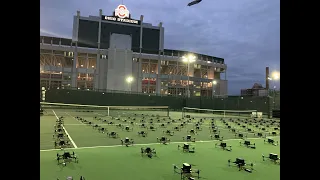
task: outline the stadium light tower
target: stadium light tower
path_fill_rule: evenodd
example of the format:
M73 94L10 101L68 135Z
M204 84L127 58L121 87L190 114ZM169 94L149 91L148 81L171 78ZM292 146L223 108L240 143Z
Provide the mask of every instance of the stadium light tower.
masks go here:
M280 79L280 72L276 71L275 71L271 73L271 76L272 80L276 81Z
M276 71L274 71L272 72L270 77L267 78L272 81L276 81L280 79L280 72Z
M132 76L128 76L126 79L126 81L128 85L129 90L131 91L131 84L133 81L133 77Z
M280 80L280 72L276 71L274 71L270 74L272 75L268 77L268 81L272 81L274 86L274 82ZM275 85L273 88L273 91L275 91Z
M196 61L196 57L195 56L190 54L191 55L186 56L182 56L182 61L186 63L187 63L187 96L190 97L189 82L189 69L190 63L192 63Z
M272 72L270 77L268 77L268 81L269 80L273 82L272 84L274 85L272 90L273 100L273 109L274 109L276 108L275 99L277 95L276 89L275 82L276 81L280 80L280 72L276 71L274 71Z

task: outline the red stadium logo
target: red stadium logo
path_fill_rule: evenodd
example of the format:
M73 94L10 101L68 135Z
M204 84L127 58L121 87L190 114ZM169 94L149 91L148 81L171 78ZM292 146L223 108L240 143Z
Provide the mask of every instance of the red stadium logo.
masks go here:
M115 16L119 17L120 18L129 18L129 11L126 7L125 5L120 5L116 8L118 9L115 9Z

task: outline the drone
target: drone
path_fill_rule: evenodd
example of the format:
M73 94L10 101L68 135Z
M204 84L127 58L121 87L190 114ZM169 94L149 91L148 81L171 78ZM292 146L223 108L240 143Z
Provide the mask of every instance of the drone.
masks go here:
M57 159L58 165L61 164L65 166L66 166L66 164L71 162L74 161L76 163L78 163L78 159L75 153L73 152L71 153L67 151L63 151L63 154L61 154L57 153ZM61 150L63 150L62 148Z
M240 169L239 170L239 171L244 170L247 172L252 173L253 169L253 165L255 164L252 163L246 164L244 159L242 158L235 158L237 159L233 162L231 162L231 161L229 158L228 162L228 166L231 166L231 163L232 163ZM251 166L249 167L251 168L247 168L247 165Z
M246 140L243 142L240 141L240 146L244 145L245 147L253 149L256 149L255 143L252 144L249 140Z
M187 135L186 137L183 137L183 140L189 142L195 142L195 138L192 138L191 135Z
M53 133L53 138L56 138L57 140L61 140L65 138L68 138L68 135L65 134L64 131L56 131L54 135Z
M174 132L170 130L167 130L162 132L167 135L172 136L174 135Z
M119 137L118 133L117 133L113 131L109 133L107 133L108 137L113 138L118 138Z
M190 145L186 143L184 143L182 147L182 151L184 152L191 153L195 153L195 147L190 147ZM179 144L178 146L178 150L179 150L181 146Z
M280 164L280 158L277 154L273 153L270 153L267 159L268 159L276 164ZM265 161L265 157L266 156L262 155L263 161Z
M189 129L191 130L187 130L187 134L188 133L195 135L198 133L193 129Z
M148 133L144 131L139 131L138 134L139 135L142 137L146 137Z
M154 155L156 157L157 156L156 151L154 148L152 149L149 147L145 147L147 148L141 148L141 154L142 156L146 155L147 157L152 158Z
M134 140L133 139L129 139L127 136L123 141L121 138L121 144L127 146L125 147L129 147L129 145L133 145L134 144Z
M124 129L122 130L124 130L128 132L133 130L133 128L128 127L130 126L126 126L122 128Z
M106 133L107 131L107 129L103 127L99 127L98 130L98 131L102 133Z
M191 180L195 180L195 177L199 179L200 177L200 170L196 169L191 169L191 165L187 163L183 163L181 168L180 169L177 165L173 165L174 167L174 173L180 174L181 178L181 180L186 180L184 179ZM194 166L193 164L192 166Z
M60 124L61 125L62 124L63 126L64 122L64 117L62 116L58 118L57 117L56 124Z
M192 6L201 2L203 0L195 0L189 3L188 2L188 6Z
M60 147L58 148L66 148L71 147L71 145L69 141L68 140L60 139L56 139L58 140L54 141L54 147L56 148Z
M267 141L265 139L264 142L265 143L271 144L275 146L279 145L278 141L276 142L275 143L274 139L268 138Z
M227 143L222 141L221 139L220 142L215 144L215 147L219 147L223 150L230 151L232 151L232 146L227 146Z
M91 126L95 129L99 129L100 127L100 125L96 124L95 124Z
M166 138L168 137L163 136L160 138L157 137L157 142L161 143L165 145L168 143L170 143L170 139Z
M54 135L63 134L65 133L64 129L60 127L59 129L56 125L55 128L53 136L54 137L56 136Z
M247 135L241 134L243 133L239 133L234 135L236 136L234 137L237 137L241 139L247 138Z
M219 141L223 140L223 139L222 135L221 138L219 134L213 134L215 135L210 135L210 138L212 139L221 140Z
M200 123L197 123L195 126L196 130L198 131L202 131L202 129L200 125Z

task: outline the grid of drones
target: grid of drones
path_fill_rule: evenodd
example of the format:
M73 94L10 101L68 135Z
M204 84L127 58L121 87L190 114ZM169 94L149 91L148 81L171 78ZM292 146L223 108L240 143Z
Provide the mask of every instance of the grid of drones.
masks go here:
M121 138L121 132L131 132L138 129L136 137L143 138L147 137L149 133L161 132L162 136L156 138L155 141L165 145L170 143L170 138L175 136L175 132L187 131L187 135L181 138L185 143L177 144L177 149L185 153L195 153L196 148L193 145L196 140L196 136L205 128L209 128L208 140L216 140L215 147L231 152L233 147L225 142L220 132L223 129L227 130L239 139L239 145L247 148L256 149L256 145L250 141L247 137L249 133L254 135L255 137L264 138L264 143L276 146L280 144L270 137L280 135L280 121L259 119L221 118L195 118L188 115L184 118L178 119L173 119L170 117L163 117L145 114L133 114L125 117L117 116L118 117L95 116L92 121L79 116L73 117L78 121L97 130L98 133L105 134L106 138L110 138L119 139L119 145L129 147L134 145L134 139L129 137ZM72 146L69 141L63 126L64 122L64 117L59 117L54 128L54 147L62 149L62 154L57 153L57 160L59 165L65 166L70 162L79 163L76 153L64 150L64 148L68 148ZM200 178L200 170L191 168L194 165L187 163L183 163L181 167L173 165L174 173L180 174L181 180L191 180ZM241 171L245 171L251 173L254 171L254 163L248 161L240 157L233 160L227 159L225 164L231 167L237 167ZM140 155L150 158L157 157L157 149L146 146L141 148ZM277 154L270 152L268 156L262 155L262 161L269 160L276 164L280 164L280 158ZM219 120L223 127L216 125ZM83 176L80 180L84 180ZM188 129L186 129L192 127L194 128Z

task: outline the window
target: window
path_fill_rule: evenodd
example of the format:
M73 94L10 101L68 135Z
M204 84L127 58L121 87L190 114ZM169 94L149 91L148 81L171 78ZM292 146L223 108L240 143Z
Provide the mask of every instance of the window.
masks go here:
M74 53L72 52L64 52L64 56L69 57L73 57L74 55Z

